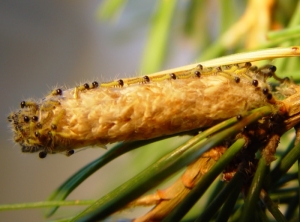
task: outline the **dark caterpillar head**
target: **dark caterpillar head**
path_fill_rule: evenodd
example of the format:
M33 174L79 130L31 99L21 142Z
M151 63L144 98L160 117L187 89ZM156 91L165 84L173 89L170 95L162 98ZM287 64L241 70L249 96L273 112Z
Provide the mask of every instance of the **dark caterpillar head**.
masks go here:
M170 74L171 79L175 79L174 80L177 78L175 74L173 73Z
M74 154L75 152L73 149L72 150L68 150L66 153L66 156L70 156Z
M100 84L96 81L95 80L92 84L93 89L94 88L97 88L99 85Z
M150 82L150 78L148 76L144 76L143 78L146 83L149 82Z
M43 151L39 152L39 158L43 159L44 158L47 156L47 152Z
M200 78L201 76L201 75L200 71L195 71L194 73L196 77Z
M196 68L200 70L203 70L203 65L199 64L198 64Z
M237 77L234 77L235 82L238 83L240 82L240 78L236 76Z
M255 79L252 81L252 85L256 87L257 87L259 82L257 82L259 81Z
M124 85L124 81L121 79L119 79L118 82L119 86L123 87Z
M82 86L86 89L89 89L90 88L88 83L86 83Z
M52 94L55 95L62 95L63 93L62 89L58 88L59 89L54 90Z

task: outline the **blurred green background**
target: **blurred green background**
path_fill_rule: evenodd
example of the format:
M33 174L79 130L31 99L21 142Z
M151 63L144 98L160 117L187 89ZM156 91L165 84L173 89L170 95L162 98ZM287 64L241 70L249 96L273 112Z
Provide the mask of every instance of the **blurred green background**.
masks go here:
M37 154L21 154L19 145L14 145L6 117L11 111L19 108L20 101L30 98L39 99L46 95L54 87L60 86L73 87L84 82L93 80L106 81L122 77L130 77L149 72L176 67L196 62L203 48L207 47L213 42L233 23L242 15L247 4L247 0L176 1L171 8L166 9L171 15L167 24L168 29L162 28L161 35L167 38L162 42L160 37L147 45L149 38L155 39L150 31L151 25L160 17L152 17L161 8L157 8L158 1L142 1L138 0L118 1L113 2L123 2L125 6L107 21L105 15L99 8L104 1L99 0L87 1L72 0L56 1L19 0L15 1L1 0L0 5L0 93L1 98L0 117L1 142L0 157L0 189L0 204L32 202L46 200L50 193L76 171L105 152L99 148L89 149L67 158L63 155L50 155L45 159L39 159ZM95 199L106 193L116 186L118 180L123 181L141 170L142 166L156 159L156 149L150 154L144 154L146 161L140 159L140 155L134 152L118 159L90 177L70 195L69 199ZM0 212L1 221L41 221L43 217L43 211L39 209ZM278 1L280 9L275 15L283 17L282 22L287 17L291 16L297 1ZM63 207L58 216L74 215L79 209L75 207ZM127 166L139 156L139 164L132 169ZM226 7L222 14L219 9ZM155 60L155 53L157 53L157 64ZM235 50L228 50L229 54ZM284 6L290 4L288 8Z

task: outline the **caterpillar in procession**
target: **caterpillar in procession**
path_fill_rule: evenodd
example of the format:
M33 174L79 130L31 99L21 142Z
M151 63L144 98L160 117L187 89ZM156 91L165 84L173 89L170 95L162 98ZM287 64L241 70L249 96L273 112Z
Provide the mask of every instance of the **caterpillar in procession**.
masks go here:
M78 148L89 146L98 146L102 147L111 142L143 140L209 127L234 116L239 116L254 109L267 105L271 107L274 116L278 115L286 119L294 115L296 111L291 102L298 91L298 86L289 82L290 94L281 93L285 100L280 101L267 81L269 77L275 77L276 67L272 65L266 65L258 68L250 63L254 61L288 56L299 56L299 47L293 47L287 48L264 50L257 54L245 53L179 68L141 77L121 79L105 83L92 82L70 89L56 89L40 101L34 101L30 100L21 102L21 109L11 113L8 118L13 130L15 142L20 144L23 152L38 152L41 158L46 157L47 154L64 153L69 156ZM281 80L283 90L288 81Z

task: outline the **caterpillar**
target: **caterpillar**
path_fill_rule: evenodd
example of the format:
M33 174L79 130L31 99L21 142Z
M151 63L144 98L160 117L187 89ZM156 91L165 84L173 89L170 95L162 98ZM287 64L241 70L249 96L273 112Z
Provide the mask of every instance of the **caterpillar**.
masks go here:
M8 117L8 121L11 122L15 142L20 144L22 152L39 152L39 157L44 158L47 154L64 153L68 156L72 155L75 149L90 146L102 146L119 141L131 141L148 139L211 126L230 117L241 115L250 110L266 105L272 106L276 110L279 106L270 86L267 82L268 78L275 75L276 67L272 65L268 65L258 68L249 62L255 60L251 58L242 60L234 59L228 60L224 59L215 66L204 63L188 66L184 68L161 72L154 75L117 80L105 83L91 82L69 89L56 89L40 101L21 101L21 109L11 113ZM294 55L298 48L288 48L291 53L286 56ZM266 53L265 57L273 57ZM233 61L241 62L237 64Z

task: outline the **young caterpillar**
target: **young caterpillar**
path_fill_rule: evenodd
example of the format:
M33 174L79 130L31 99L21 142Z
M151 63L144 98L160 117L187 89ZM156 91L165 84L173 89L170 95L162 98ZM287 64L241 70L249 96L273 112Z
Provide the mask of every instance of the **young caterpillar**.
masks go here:
M38 102L28 101L21 102L21 109L10 114L8 119L12 124L14 134L14 140L22 146L22 152L35 152L40 151L40 158L45 157L49 153L64 152L68 155L73 155L73 149L89 146L100 146L119 141L131 141L148 139L204 127L208 127L228 118L242 114L248 111L268 104L277 109L275 100L265 79L275 74L276 67L269 65L259 69L248 62L236 65L227 65L211 67L196 65L191 68L141 77L127 79L123 79L101 84L95 82L66 90L57 89L53 91L45 98Z

